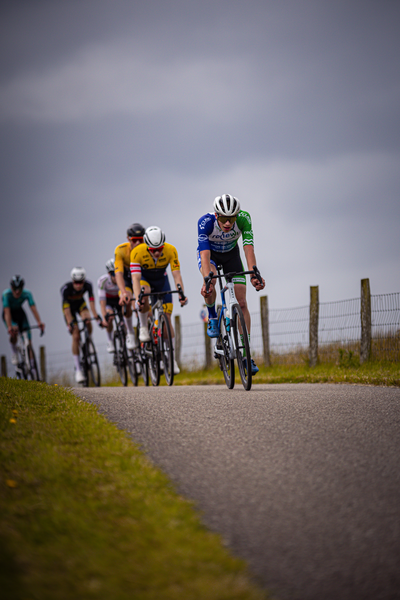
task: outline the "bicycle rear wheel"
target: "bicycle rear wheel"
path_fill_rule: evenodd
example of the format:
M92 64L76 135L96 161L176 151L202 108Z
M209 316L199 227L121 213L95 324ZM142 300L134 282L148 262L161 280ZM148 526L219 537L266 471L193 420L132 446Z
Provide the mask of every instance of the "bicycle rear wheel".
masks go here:
M237 304L233 306L232 313L232 326L236 350L236 357L239 369L239 371L242 383L246 391L250 390L252 383L251 356L247 329L244 317L240 306Z
M161 360L163 361L165 380L170 387L173 384L174 376L174 352L172 342L172 333L168 317L163 312L160 316L159 331L161 335L158 338L161 345Z
M89 372L93 383L98 388L101 384L100 370L96 352L95 347L90 337L86 340L86 344L87 354L86 354L88 369L88 382L89 380Z
M114 347L114 361L115 365L123 386L127 386L127 382L128 380L127 375L125 355L125 350L121 334L118 330L116 330L113 337Z
M220 335L217 341L217 348L224 351L224 355L218 354L217 356L219 361L220 367L223 372L225 381L228 389L233 389L235 382L235 370L234 359L230 359L230 354L229 335L226 330L224 315L221 320ZM218 316L219 318L220 308L218 312Z

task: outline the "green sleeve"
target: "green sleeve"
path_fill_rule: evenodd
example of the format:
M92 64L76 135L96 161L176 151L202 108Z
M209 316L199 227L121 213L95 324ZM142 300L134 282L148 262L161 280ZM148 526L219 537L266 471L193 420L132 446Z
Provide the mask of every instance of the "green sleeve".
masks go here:
M237 227L241 230L242 234L243 242L243 246L248 245L254 245L254 239L252 227L251 217L249 213L245 211L240 211L238 215L237 222Z

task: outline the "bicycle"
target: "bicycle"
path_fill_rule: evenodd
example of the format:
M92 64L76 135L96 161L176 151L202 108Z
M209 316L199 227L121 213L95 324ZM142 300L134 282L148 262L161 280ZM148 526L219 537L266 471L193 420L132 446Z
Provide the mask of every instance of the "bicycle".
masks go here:
M169 386L173 385L174 375L174 350L172 340L172 333L170 323L164 311L163 304L163 299L166 294L178 293L181 300L185 300L186 298L180 285L178 283L178 289L161 292L156 292L144 293L144 288L142 287L137 303L141 304L142 299L147 296L151 296L152 301L155 297L159 297L152 305L152 313L149 317L148 326L151 340L141 344L148 363L149 373L153 386L159 386L161 372L160 365L161 360L163 364L163 369L166 381Z
M133 350L128 350L126 346L126 329L121 308L114 308L113 311L106 315L107 322L111 316L115 317L115 326L113 334L114 353L113 362L119 374L123 386L127 386L128 380L127 371L128 369L133 385L138 386L138 375L135 362L135 355Z
M133 358L136 371L137 374L143 376L144 385L147 386L149 385L149 363L144 344L140 342L139 337L139 327L137 327L135 331L136 345L132 352L133 354ZM139 323L138 312L134 307L133 311L136 315ZM138 382L134 385L138 385Z
M75 325L78 327L79 333L80 361L81 367L84 377L82 384L83 387L89 387L89 374L94 385L98 388L101 384L101 379L100 370L96 350L87 326L88 321L98 319L92 318L82 320L82 327L75 320Z
M40 381L40 376L35 354L32 344L30 342L27 331L34 329L40 329L40 326L31 326L25 328L19 332L16 346L18 363L15 368L17 379L28 379ZM44 332L42 330L40 336L42 336Z
M205 279L207 293L213 279L219 279L221 300L222 304L218 311L218 326L220 334L215 343L214 352L214 357L219 360L220 367L223 372L226 384L229 389L233 389L235 382L235 357L237 362L242 383L246 391L250 391L252 383L251 356L247 329L244 317L235 295L233 277L245 274L255 275L261 284L262 280L259 270L256 266L250 271L221 274L222 266L217 266L218 275L211 271ZM225 299L225 293L229 291L228 304ZM222 283L223 277L227 281L224 287Z

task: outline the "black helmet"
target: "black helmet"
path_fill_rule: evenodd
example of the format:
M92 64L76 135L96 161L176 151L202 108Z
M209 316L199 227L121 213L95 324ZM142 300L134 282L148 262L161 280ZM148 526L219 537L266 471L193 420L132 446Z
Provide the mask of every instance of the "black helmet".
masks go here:
M145 230L143 226L139 223L134 223L128 228L127 232L127 236L130 238L143 238Z
M15 290L23 289L25 281L24 283L24 281L20 275L14 275L11 280L10 283L11 288Z

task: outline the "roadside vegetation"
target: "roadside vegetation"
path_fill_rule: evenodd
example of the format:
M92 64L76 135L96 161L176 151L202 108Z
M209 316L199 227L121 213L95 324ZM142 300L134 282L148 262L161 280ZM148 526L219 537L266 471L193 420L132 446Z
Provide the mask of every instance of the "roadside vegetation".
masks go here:
M0 587L3 597L8 600L68 600L72 599L153 600L261 600L267 597L251 578L243 561L233 557L225 547L221 538L204 527L192 503L180 496L166 476L147 459L125 433L97 413L95 407L79 399L64 387L42 383L21 381L0 377L0 452L1 456L0 479Z
M256 360L260 370L253 378L253 384L263 383L269 384L292 383L345 383L365 385L388 386L400 386L400 362L370 362L360 365L358 358L348 352L342 354L336 363L322 363L312 368L308 366L306 358L301 364L277 365L265 367L260 359ZM225 385L223 374L217 365L211 369L195 370L183 370L174 378L174 385ZM105 385L117 386L122 385L118 377L112 376ZM236 369L235 383L241 385L238 369ZM165 385L165 378L161 376L160 385ZM138 385L143 385L141 379Z

